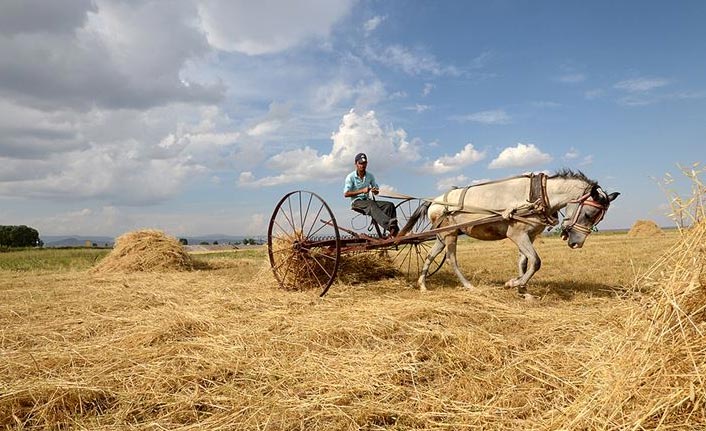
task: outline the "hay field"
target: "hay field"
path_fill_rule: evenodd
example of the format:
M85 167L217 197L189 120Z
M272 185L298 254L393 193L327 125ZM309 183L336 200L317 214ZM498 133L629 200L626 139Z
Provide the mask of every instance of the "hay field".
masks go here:
M537 247L544 263L528 290L542 299L531 304L500 286L516 272L516 249L506 241L489 243L465 239L458 245L461 268L478 288L472 291L461 290L456 279L446 266L428 281L429 292L422 294L399 278L351 284L336 282L323 300L314 292L280 291L269 272L265 251L192 256L201 270L182 272L95 273L89 264L0 270L0 429L149 429L297 430L550 429L703 429L705 425L703 377L690 371L703 369L703 351L696 355L665 330L643 332L661 319L652 311L661 310L659 289L670 276L684 241L676 231L653 237L629 237L625 234L592 234L583 249L571 250L556 237L543 238ZM694 330L678 319L677 330L689 336ZM11 253L0 254L0 264Z

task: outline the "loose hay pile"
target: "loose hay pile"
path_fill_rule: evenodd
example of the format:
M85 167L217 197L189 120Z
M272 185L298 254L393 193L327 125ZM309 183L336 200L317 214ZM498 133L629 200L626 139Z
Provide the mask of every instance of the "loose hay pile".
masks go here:
M627 235L632 237L639 236L646 236L646 237L659 235L663 235L664 233L658 225L654 221L648 220L637 220L633 225L629 231Z
M400 274L388 254L384 252L375 251L343 256L340 268L339 267L338 278L341 282L349 284L356 284L377 281L396 277Z
M127 233L117 238L115 246L111 253L102 260L93 268L93 272L99 273L118 272L159 271L186 271L194 269L194 264L192 259L184 250L181 244L174 238L166 235L160 230L140 230Z

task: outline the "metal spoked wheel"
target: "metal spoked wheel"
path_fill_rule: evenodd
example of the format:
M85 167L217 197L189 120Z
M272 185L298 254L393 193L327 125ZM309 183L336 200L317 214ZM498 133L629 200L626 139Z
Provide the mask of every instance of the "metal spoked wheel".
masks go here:
M288 290L296 290L319 289L321 296L325 295L335 278L340 262L340 237L337 223L331 210L322 198L314 193L306 191L294 191L285 195L276 206L270 220L268 231L268 252L273 274L282 288Z
M392 256L393 262L409 279L415 279L419 277L425 261L433 245L433 241L419 239L419 240L410 239L410 240L398 245ZM420 199L408 199L401 202L396 206L398 222L400 227L404 227L417 209L425 202ZM432 228L430 220L425 216L418 219L408 234L414 234L426 232ZM435 274L441 267L445 260L446 256L443 251L432 261L428 271L427 276Z

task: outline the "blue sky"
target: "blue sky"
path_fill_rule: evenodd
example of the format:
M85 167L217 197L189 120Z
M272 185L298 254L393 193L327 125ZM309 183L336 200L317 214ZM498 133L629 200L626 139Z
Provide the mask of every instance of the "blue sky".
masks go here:
M679 178L677 165L703 161L706 136L706 5L701 1L664 2L648 1L443 1L266 0L260 2L215 0L173 1L9 0L0 4L0 172L0 224L29 224L45 235L79 234L114 235L145 227L162 229L173 235L230 234L262 235L278 198L292 190L312 190L325 198L344 227L352 215L342 193L343 179L353 168L353 156L360 151L369 153L369 168L384 186L401 193L423 197L439 195L448 187L535 171L551 172L564 167L582 170L609 192L620 191L601 228L628 228L639 218L669 225L667 199L656 182L669 172ZM671 186L688 194L688 183Z

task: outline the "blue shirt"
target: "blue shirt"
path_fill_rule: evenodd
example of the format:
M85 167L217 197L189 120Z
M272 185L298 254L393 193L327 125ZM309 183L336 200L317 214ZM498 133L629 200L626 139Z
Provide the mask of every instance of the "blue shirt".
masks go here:
M358 177L357 172L355 170L347 176L345 182L344 193L361 189L366 187L379 188L374 176L371 172L367 171L365 175L362 179ZM352 201L359 200L368 200L368 194L360 194L352 197L351 198Z

